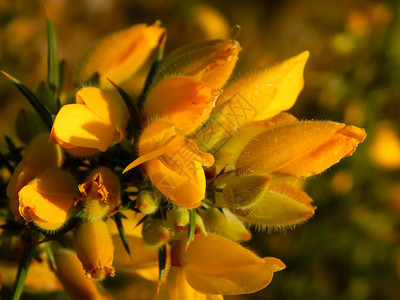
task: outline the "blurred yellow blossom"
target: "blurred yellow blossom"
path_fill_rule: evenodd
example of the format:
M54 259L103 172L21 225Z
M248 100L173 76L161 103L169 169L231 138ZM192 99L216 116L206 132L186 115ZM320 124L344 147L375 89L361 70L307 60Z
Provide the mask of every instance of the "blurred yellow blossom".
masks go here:
M92 77L95 73L99 74L100 87L112 87L107 78L118 84L126 80L136 72L145 62L157 45L160 38L164 31L160 26L159 21L152 25L142 24L138 24L131 27L109 35L93 44L82 57L76 73L76 81L80 83L84 82Z

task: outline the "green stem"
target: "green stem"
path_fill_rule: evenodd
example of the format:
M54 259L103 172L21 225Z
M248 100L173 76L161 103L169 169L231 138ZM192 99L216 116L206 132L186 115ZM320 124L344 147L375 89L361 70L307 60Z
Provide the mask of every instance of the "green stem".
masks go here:
M29 245L24 248L22 256L20 261L19 264L17 273L13 288L12 299L13 300L19 300L23 291L24 285L25 280L27 275L30 264L34 255L35 250L34 246Z

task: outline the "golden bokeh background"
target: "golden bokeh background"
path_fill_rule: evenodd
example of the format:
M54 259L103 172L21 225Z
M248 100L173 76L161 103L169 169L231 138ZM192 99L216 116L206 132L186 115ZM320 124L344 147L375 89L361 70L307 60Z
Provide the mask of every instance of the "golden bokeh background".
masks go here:
M259 232L255 229L254 239L247 245L260 255L278 257L287 264L287 269L276 274L270 286L256 294L225 298L237 299L400 299L400 38L399 1L349 0L345 1L333 0L261 1L251 0L223 1L147 0L83 0L79 1L57 0L0 0L0 69L12 74L34 90L47 75L46 14L53 22L57 33L60 58L67 60L66 73L71 74L82 52L95 40L107 34L140 22L152 23L160 19L168 34L166 55L178 47L191 42L208 39L236 36L243 48L235 72L236 76L262 68L307 50L311 53L305 72L305 87L291 112L301 119L333 120L366 128L368 137L354 154L323 174L307 180L305 188L318 208L314 217L305 224L292 229ZM15 138L14 122L21 108L30 111L31 107L17 90L5 77L0 77L0 133ZM120 278L107 282L103 285L114 291L116 299L130 299L129 294L151 300L142 289L149 284L134 277ZM136 96L140 93L150 63L122 87ZM24 299L69 299L61 293L47 295L31 293ZM67 79L66 90L71 94L76 87ZM5 148L5 140L0 138L0 150Z

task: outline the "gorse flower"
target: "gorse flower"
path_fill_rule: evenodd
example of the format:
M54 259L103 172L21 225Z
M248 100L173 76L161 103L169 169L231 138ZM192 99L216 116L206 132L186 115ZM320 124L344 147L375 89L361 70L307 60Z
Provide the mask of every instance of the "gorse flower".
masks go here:
M286 267L279 258L260 257L238 243L251 239L250 225L265 228L290 227L307 221L316 212L312 200L301 188L299 183L302 179L321 173L344 157L352 155L356 148L366 137L365 131L354 126L328 121L301 121L285 111L292 107L303 87L303 71L309 55L307 51L267 69L248 74L228 83L241 50L239 43L232 39L219 39L191 44L176 50L160 65L164 50L165 30L156 23L150 26L140 24L110 35L93 46L86 53L75 76L79 84L74 103L57 107L55 116L19 81L6 74L27 96L49 128L51 133L38 135L28 147L10 179L7 189L10 207L15 219L25 219L23 240L30 255L22 264L28 264L38 246L25 236L45 234L49 249L55 253L55 272L69 294L76 299L86 298L101 299L103 295L88 278L101 280L118 272L128 272L159 283L152 294L160 299L223 299L223 295L236 295L257 292L271 283L274 273ZM147 77L143 92L136 101L119 85L140 68L155 48L155 61ZM53 89L56 107L59 85L49 79L47 85ZM24 282L22 277L17 277L17 286ZM91 86L85 86L84 81L91 79ZM54 64L49 72L54 72Z

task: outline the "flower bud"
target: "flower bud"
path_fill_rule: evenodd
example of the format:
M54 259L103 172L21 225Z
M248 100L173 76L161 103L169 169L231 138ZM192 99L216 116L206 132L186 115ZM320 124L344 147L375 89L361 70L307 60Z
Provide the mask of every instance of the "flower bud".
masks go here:
M252 172L264 174L276 173L300 177L306 177L320 173L339 161L341 158L352 155L355 150L357 145L365 139L366 135L365 130L352 126L347 126L341 123L316 121L306 121L288 123L278 126L269 128L251 140L241 153L236 163L237 172Z
M214 233L225 237L235 242L246 241L251 238L251 234L245 227L241 221L233 214L229 210L223 209L222 212L216 208L209 208L205 210L199 210L199 213L204 222L206 228L208 232Z
M229 39L217 39L193 43L180 48L174 52L166 59L160 72L158 78L170 77L172 75L179 74L182 76L189 77L193 79L206 84L216 89L221 89L230 76L234 68L238 58L238 54L241 48L237 41Z
M260 226L289 226L304 222L312 216L313 216L315 208L311 205L312 199L304 192L288 184L271 182L249 206L243 208L239 207L230 206L231 211L235 214L243 217L248 223Z
M153 247L158 248L166 244L170 238L170 233L168 229L162 220L150 218L146 220L143 224L142 231L142 235L144 240L146 244Z
M76 93L76 104L68 104L63 106L58 113L54 122L50 137L50 142L59 144L73 155L80 156L89 156L99 151L104 152L114 142L120 141L125 136L125 128L129 116L127 107L119 95L115 92L107 91L92 87L84 87Z
M114 269L112 265L114 248L111 237L106 224L103 220L96 220L83 221L81 224L79 224L74 234L74 247L78 257L81 262L84 269L86 271L85 276L91 278L102 280L107 274L114 277Z
M121 202L120 195L120 183L118 177L109 169L104 166L92 171L88 177L87 181L79 185L79 189L82 195L77 201L82 202L84 209L89 219L93 220L96 219L100 219L111 213Z
M77 185L73 177L66 171L56 168L49 168L22 188L18 193L19 201L19 214L24 217L26 223L33 222L41 228L48 230L54 230L58 229L66 222L68 213L71 207L73 207L74 199L77 194Z
M164 32L163 28L159 27L159 21L152 25L138 24L131 27L111 34L98 41L85 53L80 62L80 66L75 75L77 83L83 83L90 78L96 73L98 74L101 87L110 87L107 77L117 84L119 84L126 80L131 76L142 66L158 43L161 36Z
M155 195L155 193L151 191L144 191L142 190L136 200L136 205L137 207L142 213L151 215L152 214L157 211L158 208L161 200L161 195Z
M270 178L265 176L252 175L236 176L232 174L225 180L226 184L223 190L223 197L225 202L229 207L236 208L245 208L250 206L261 197L262 197L266 190L270 182Z

